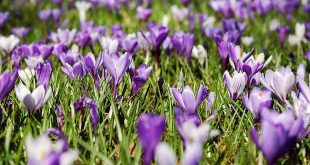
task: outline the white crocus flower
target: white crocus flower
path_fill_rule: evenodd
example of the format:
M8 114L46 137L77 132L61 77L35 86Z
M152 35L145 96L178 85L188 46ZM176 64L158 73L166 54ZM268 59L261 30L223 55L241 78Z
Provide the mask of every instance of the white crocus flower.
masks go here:
M90 2L82 1L77 1L76 0L75 5L79 13L79 16L80 22L85 22L86 20L86 15L87 11L91 8L91 4Z
M201 45L197 45L199 46L194 46L192 50L192 56L197 59L198 59L199 63L202 65L203 65L207 57L207 53L203 46Z
M243 36L242 38L241 36L241 41L243 45L249 46L253 44L254 42L254 38L251 36Z
M231 99L236 100L242 92L246 85L247 81L247 76L245 72L240 72L234 71L233 75L231 76L228 71L225 71L223 78L225 80L223 80L226 87L231 98Z
M158 144L155 151L155 158L158 164L159 165L176 165L177 162L175 154L171 148L170 146L165 143L162 142Z
M280 21L277 19L272 19L269 23L269 30L271 31L275 31L280 25Z
M30 162L34 164L52 164L57 163L61 165L68 165L72 164L77 157L78 155L78 151L76 150L71 150L63 151L65 143L62 139L59 140L55 143L53 143L47 135L44 134L35 139L33 139L29 134L26 138L25 146L27 155L28 163ZM59 155L58 162L57 159L52 159L50 158L56 156L53 154L57 154L58 157Z
M29 86L30 82L30 81L35 74L35 70L34 69L26 68L22 70L18 70L18 74L20 78L26 85L27 86Z
M304 36L306 32L305 25L302 23L296 23L295 28L295 33L293 36L292 34L288 36L288 41L291 46L293 46L298 45L301 41L305 40L304 37Z
M180 22L184 20L189 14L189 9L187 8L179 8L175 5L174 4L171 8L171 12L176 19Z
M42 56L29 56L29 57L25 59L25 61L27 65L27 67L32 69L36 68L36 66L40 63L44 62L44 60Z
M14 35L11 35L7 37L5 36L0 36L0 51L3 53L7 55L9 55L18 44L20 40L19 39L19 38Z
M31 93L27 87L22 83L19 83L16 87L15 91L18 99L23 105L23 106L27 108L28 112L32 115L33 114L47 102L50 97L52 93L51 87L50 89L49 87L46 91L42 84L38 87Z
M113 54L116 53L119 45L119 41L117 39L113 39L109 37L101 37L99 40L100 43L102 48L109 54Z
M164 15L162 18L162 25L166 27L168 27L168 26L170 19L168 15Z

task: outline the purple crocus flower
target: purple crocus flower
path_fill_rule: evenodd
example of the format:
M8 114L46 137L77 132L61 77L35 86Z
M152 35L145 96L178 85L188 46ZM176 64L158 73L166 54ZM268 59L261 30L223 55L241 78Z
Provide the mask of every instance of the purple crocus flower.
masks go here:
M111 25L110 28L112 32L112 38L121 39L125 38L126 36L126 34L123 30L122 26L117 24L115 25Z
M33 44L26 46L28 45L23 45L22 48L22 54L25 58L26 57L25 61L28 67L31 68L35 68L37 65L38 64L42 62L49 57L53 50L53 45L43 44L39 43L41 44Z
M80 28L80 32L85 33L86 31L89 35L91 39L90 44L92 44L98 41L100 37L101 38L105 33L105 28L104 26L100 26L96 25L92 22L85 22L81 24Z
M61 54L57 55L57 59L58 57L59 59L60 60L62 64L69 63L67 64L74 65L77 61L78 63L78 60L82 59L82 55L76 50L68 50L68 51L60 53Z
M230 4L230 1L223 1L211 0L209 3L209 4L213 9L214 10L217 12L218 12L222 14L226 17L230 16L232 13L233 12Z
M41 10L38 14L39 18L43 21L46 22L50 19L51 19L55 22L59 22L61 15L61 10L59 9L43 9L45 10Z
M138 6L140 7L137 7L137 11L138 17L140 20L147 21L151 15L152 13L152 9L148 8L143 8L142 6Z
M193 114L196 113L197 109L205 98L208 96L208 88L204 86L201 85L199 88L196 98L192 90L189 86L186 86L181 95L181 92L174 88L172 88L172 93L179 106L187 113L189 114Z
M94 55L91 52L87 54L87 55L83 60L83 64L85 68L92 77L94 81L97 88L99 88L100 83L99 81L100 77L99 72L100 67L103 63L103 55L101 54L98 55L97 60L96 59Z
M79 77L82 78L87 74L87 72L82 63L82 61L78 60L80 61L78 61L72 65L71 65L67 63L63 64L65 65L61 67L61 70L68 76L72 79L75 80Z
M295 84L295 76L290 67L282 67L275 71L267 70L265 76L266 77L261 76L260 81L265 87L276 95L283 101L285 101L288 93L290 92Z
M217 48L220 56L222 68L224 70L226 70L229 57L229 45L235 42L235 41L231 34L229 33L225 33L223 37L220 35L215 35L214 38L217 44Z
M21 38L23 38L29 33L30 29L31 28L23 27L14 27L16 28L12 28L12 33L18 37Z
M310 50L307 50L305 53L307 59L310 61Z
M245 72L240 72L234 71L233 76L230 76L229 72L227 71L226 70L223 77L223 81L228 91L229 95L231 98L231 99L235 101L239 96L242 92L246 85L247 81L247 76Z
M179 56L182 57L184 54L188 62L190 62L191 55L194 44L194 35L191 33L184 34L182 33L176 33L172 38L171 40L174 48L175 48Z
M57 116L57 120L59 124L59 129L62 130L63 130L64 124L64 117L62 107L58 104L56 104Z
M112 77L114 85L113 92L114 96L116 96L116 90L118 85L121 81L123 76L124 76L130 65L131 61L131 55L127 53L123 54L125 55L117 56L116 54L112 54L111 56L104 54L103 56L103 60L105 68L106 68Z
M74 103L74 106L75 112L82 111L88 108L90 112L91 119L93 130L94 131L96 131L98 126L98 109L96 101L93 99L85 97L82 97Z
M131 54L132 54L138 51L139 47L138 43L137 38L128 36L126 38L121 41L122 48L127 52Z
M160 141L161 137L164 132L165 128L165 116L160 116L149 114L142 114L139 118L137 122L137 131L139 140L143 150L143 160L144 160L143 164L148 165L150 165L153 159L155 152L156 147Z
M148 67L144 64L141 64L138 68L134 68L133 66L129 68L132 86L131 93L132 96L136 95L137 93L140 89L146 82L149 77L151 72L152 72L153 68L152 66Z
M9 12L0 12L0 27L1 27L8 21L10 14Z
M18 76L17 70L15 70L11 73L8 71L4 71L4 72L0 74L0 102L2 101L4 97L5 97L10 93L14 86L17 78Z
M271 55L265 62L265 57L264 53L261 53L257 55L253 56L254 52L254 48L248 53L240 53L242 52L239 46L233 45L235 44L230 43L228 46L228 53L230 57L230 62L235 71L240 71L245 72L247 75L247 84L250 85L254 84L256 82L255 77L256 74L260 72L263 68L269 64L272 59Z
M305 136L307 130L303 126L304 121L299 117L295 119L294 113L288 110L287 112L280 113L266 109L262 111L261 119L262 123L261 127L261 132L262 132L259 138L256 131L253 127L250 132L252 139L257 148L261 150L267 159L268 164L274 164L277 159L281 157L292 148L293 148L295 144Z
M78 46L82 47L82 48L86 47L86 46L91 44L91 37L89 33L90 32L84 31L79 31L81 32L77 32L76 35L75 40Z
M278 26L277 30L278 34L279 41L282 43L284 43L286 39L288 34L289 34L290 29L289 26Z
M49 85L50 77L51 79L52 69L51 62L48 60L43 63L40 63L36 66L35 71L36 69L36 74L37 84L39 85L43 85L46 91L48 89Z
M160 60L160 48L161 44L165 41L166 37L168 36L169 30L168 28L160 25L156 25L155 23L148 23L147 25L147 29L150 35L147 39L145 34L145 36L146 40L153 45L153 50L155 57L156 60L159 64Z
M247 109L251 112L256 119L259 119L261 111L266 108L271 108L272 104L271 92L270 91L266 89L262 89L262 90L256 87L252 89L249 96L246 95L248 94L243 94L242 100L243 98L243 103Z

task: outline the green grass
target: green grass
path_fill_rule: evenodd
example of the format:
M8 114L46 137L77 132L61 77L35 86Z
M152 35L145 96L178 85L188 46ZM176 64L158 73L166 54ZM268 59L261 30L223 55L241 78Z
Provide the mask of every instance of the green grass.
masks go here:
M194 58L190 67L184 59L179 59L175 53L171 58L167 54L161 53L161 64L154 69L148 81L135 98L130 98L130 78L127 72L118 89L118 94L123 97L115 103L112 92L112 84L103 80L98 91L89 75L82 80L73 81L60 70L61 63L55 58L51 57L53 71L50 85L53 91L52 96L42 109L37 112L35 116L30 116L25 108L20 104L15 95L15 91L12 91L6 100L12 100L12 107L7 106L4 101L0 104L3 112L2 126L0 130L0 164L25 164L26 154L24 145L26 135L31 134L35 137L42 133L49 128L58 126L57 119L57 112L54 105L59 102L64 111L64 133L68 138L70 146L79 150L79 157L75 164L141 164L141 157L142 151L137 138L136 123L138 117L142 112L166 115L166 130L162 139L172 147L180 160L182 156L182 143L177 132L174 120L174 112L173 107L176 103L170 93L169 87L177 87L179 73L184 73L184 80L183 85L189 85L197 92L200 84L207 85L211 91L216 92L215 104L210 112L206 112L206 103L202 104L198 110L200 116L203 121L213 112L217 110L219 114L211 121L212 128L220 129L220 135L208 141L204 146L203 158L201 164L256 164L262 159L262 155L255 147L249 135L249 129L254 126L259 126L258 122L254 120L250 112L245 109L240 99L235 102L230 99L222 82L222 73L215 43L201 35L196 25L195 33L195 45L205 42L209 45L207 67L202 67ZM273 69L283 65L288 65L294 67L301 63L308 64L303 52L310 49L309 43L295 48L288 47L288 43L280 45L277 38L277 34L268 32L269 21L275 17L279 18L282 24L289 24L293 30L296 23L308 17L303 11L297 11L292 20L288 21L275 11L264 18L256 16L254 20L245 20L249 24L244 35L252 35L255 39L254 47L258 53L267 47L267 54L274 57L268 68ZM15 26L23 26L28 25L32 26L32 32L21 42L30 43L46 37L48 29L54 31L58 28L50 22L46 24L40 22L36 15L35 7L41 9L52 5L47 3L36 6L24 6L20 12L15 12L7 0L0 3L0 10L10 10L12 15L10 21L1 29L0 33L6 35L10 34L10 29ZM123 7L120 13L110 13L104 8L96 9L88 13L88 19L108 28L112 24L121 24L126 32L130 33L145 29L145 23L137 21L135 10ZM83 95L96 99L99 110L99 124L97 132L92 131L89 112L85 111L84 115L73 113L73 103ZM306 138L302 142L298 143L294 149L277 162L280 164L309 164L310 139ZM162 15L167 14L171 17L169 5L162 6L161 1L153 1L152 12L151 21L161 22ZM69 27L78 29L79 25L77 11L68 11L62 18L69 19ZM171 34L177 30L188 31L188 21L179 24L175 19L171 18L169 25ZM208 6L206 2L197 3L194 8L195 13L199 12L215 14ZM141 51L134 56L134 64L144 63L145 57ZM160 77L164 78L163 93L159 93L158 82ZM296 64L292 63L287 56L291 51L295 54ZM97 55L102 50L98 43L93 53ZM151 55L148 65L156 65ZM7 66L1 66L1 72L11 67ZM20 14L23 19L12 19ZM86 48L84 55L91 49ZM245 47L248 52L252 47ZM113 115L108 116L111 110Z

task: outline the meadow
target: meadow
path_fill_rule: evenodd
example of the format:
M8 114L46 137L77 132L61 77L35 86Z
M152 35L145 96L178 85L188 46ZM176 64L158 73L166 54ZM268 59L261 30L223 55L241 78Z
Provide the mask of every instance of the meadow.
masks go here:
M310 2L302 0L243 0L239 1L193 0L94 0L86 1L64 0L1 0L0 5L0 91L0 164L156 164L165 165L182 164L186 165L199 164L300 164L305 165L310 163L310 140L309 136L310 106L309 66L310 54Z

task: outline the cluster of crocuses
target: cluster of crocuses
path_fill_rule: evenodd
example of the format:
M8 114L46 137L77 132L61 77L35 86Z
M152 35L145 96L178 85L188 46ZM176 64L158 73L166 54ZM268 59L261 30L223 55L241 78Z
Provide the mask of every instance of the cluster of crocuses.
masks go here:
M214 103L216 93L212 92L210 94L208 88L204 86L200 86L196 98L190 86L186 86L183 91L180 87L178 89L174 88L171 89L171 93L178 104L174 107L175 113L175 124L183 144L184 153L181 162L185 165L193 165L198 164L202 158L203 148L205 141L209 138L215 137L219 134L219 130L212 130L208 123L216 114L211 115L206 121L202 122L198 114L198 107L200 106L204 99L208 98L206 102L206 110L209 111ZM157 163L161 165L174 165L178 163L177 158L169 145L161 141L161 137L165 130L165 115L143 114L139 118L137 124L137 130L140 142L143 149L143 156L144 164L151 164L155 157Z
M135 97L151 75L154 66L148 66L150 52L159 66L162 52L169 54L175 53L181 58L185 58L191 65L191 57L197 58L201 66L206 63L206 46L199 45L195 46L195 39L194 32L197 18L200 31L205 35L216 42L224 74L223 79L225 85L232 100L237 101L241 95L243 104L261 124L259 136L254 127L250 131L251 137L258 149L262 151L269 164L273 163L293 147L296 143L309 134L308 128L310 117L310 87L305 81L306 74L305 67L300 65L295 75L289 67L282 67L275 71L267 70L263 75L263 70L272 60L271 55L266 61L264 53L257 54L254 49L246 53L238 44L239 40L245 45L251 45L254 41L252 37L242 36L246 28L246 24L233 18L226 18L221 21L221 26L216 26L216 18L205 14L195 14L192 9L190 0L181 0L184 7L171 6L171 14L180 25L187 19L189 27L183 31L172 31L169 27L169 16L165 15L161 24L148 21L152 14L151 0L138 0L136 4L137 19L146 23L146 30L127 34L121 25L113 25L109 28L98 25L88 20L89 10L98 8L103 6L111 12L118 12L123 5L132 6L128 0L107 0L73 1L66 5L60 0L53 0L57 8L47 8L37 12L38 19L45 23L52 22L59 27L56 31L49 31L46 38L30 44L19 44L32 31L30 27L15 27L10 31L14 34L7 36L0 36L0 51L3 56L1 63L6 68L14 68L11 72L7 70L0 75L0 102L4 101L15 86L15 94L21 105L25 107L31 117L36 117L53 94L53 90L50 85L53 78L55 62L51 60L50 56L54 56L61 64L61 71L74 83L83 79L88 75L93 79L94 87L99 90L103 82L111 85L114 98L118 101L118 88L124 77L128 71L131 82L131 97ZM182 141L184 152L179 162L172 148L160 139L165 131L165 116L145 113L140 116L137 121L137 131L143 151L143 164L151 164L153 160L162 165L181 163L185 165L199 164L203 154L203 146L207 139L218 135L219 131L211 129L209 123L216 114L209 113L215 99L215 93L211 92L204 86L199 87L196 97L192 89L188 85L184 89L180 86L176 88L171 88L171 96L177 101L174 107L175 125ZM26 142L27 159L29 164L71 164L76 159L78 154L76 150L69 150L69 144L63 133L65 123L63 110L59 103L54 103L57 111L58 129L51 128L34 140L28 135ZM264 15L275 8L290 19L294 10L303 5L304 11L309 12L310 7L308 1L290 0L218 1L211 0L209 5L217 12L221 13L226 17L234 16L242 20L254 17L254 12ZM270 32L277 30L280 42L283 43L288 39L289 44L294 46L310 40L310 22L297 23L295 27L295 34L289 34L289 26L281 25L278 20L271 20L269 27ZM94 133L98 130L100 111L95 99L91 98L85 94L73 104L75 113L89 111L92 126ZM68 20L62 20L68 8L77 10L80 23L79 29L68 29ZM145 63L135 67L133 61L138 51L143 52L146 56ZM10 12L0 12L0 29L10 22ZM198 112L204 99L207 112L211 116L206 119L202 120ZM27 5L26 1L13 2L16 8ZM54 133L58 138L56 143L52 142L48 136ZM100 45L103 49L100 53L94 54L96 45ZM284 108L273 106L274 101L282 104ZM41 4L43 0L36 0L28 3ZM232 73L230 73L228 64L232 66ZM111 35L106 35L107 31L111 31ZM306 55L310 59L309 50ZM260 89L259 84L265 87ZM293 91L295 85L297 90Z
M305 81L305 66L301 64L297 70L296 76L292 71L290 67L281 67L275 71L267 70L265 74L261 73L262 69L270 62L271 58L265 62L264 59L264 54L258 54L256 60L253 56L254 51L241 54L240 47L230 43L228 46L228 52L229 60L233 68L233 73L232 77L226 69L223 77L223 81L232 100L236 101L242 93L242 101L245 107L253 114L254 118L261 122L261 135L259 138L254 127L251 131L251 137L258 149L262 151L269 164L273 164L279 158L291 149L299 141L310 133L308 128L310 116L309 106L310 88ZM273 106L274 101L282 104L284 108L277 107ZM291 90L296 85L298 90L295 92ZM288 95L290 95L292 99L292 103L288 100ZM261 84L264 88L263 89L254 86L259 86Z
M238 18L240 19L249 18L253 19L254 17L255 12L257 12L260 16L264 16L269 12L273 10L276 10L285 15L289 18L291 18L293 14L293 11L297 9L302 5L305 12L309 12L310 11L309 2L307 1L291 0L255 0L251 1L245 0L236 1L232 0L223 1L211 0L210 5L213 9L219 13L223 14L226 17L230 17L233 15Z

